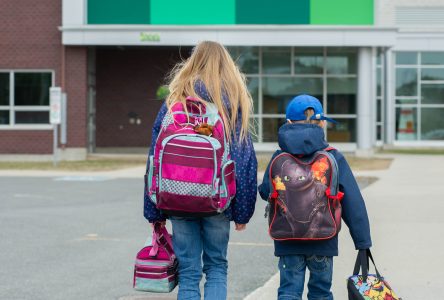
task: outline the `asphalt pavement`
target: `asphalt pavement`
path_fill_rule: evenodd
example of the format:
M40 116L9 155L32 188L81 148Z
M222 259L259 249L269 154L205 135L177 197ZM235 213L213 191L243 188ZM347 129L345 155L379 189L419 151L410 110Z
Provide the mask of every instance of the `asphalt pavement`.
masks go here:
M372 252L379 271L390 284L399 297L405 300L444 300L444 290L442 286L444 279L444 256L442 255L444 243L442 232L444 227L444 187L443 183L444 175L444 155L389 155L395 159L388 170L355 172L355 175L377 177L377 181L362 191L366 204L369 216L373 243ZM346 280L352 273L357 253L347 229L345 225L339 235L339 256L334 259L334 267L332 291L335 299L343 300L347 299ZM275 274L266 284L250 294L245 300L269 300L277 298L277 289L279 285L279 275Z
M0 172L0 299L11 300L25 299L36 300L61 299L59 300L110 299L130 300L135 299L175 299L175 293L167 295L151 294L133 291L132 280L135 255L151 233L148 224L142 215L143 169L136 168L131 171L94 173L26 172ZM266 221L263 215L265 203L258 200L256 213L244 232L235 232L232 228L229 249L229 299L241 299L265 283L276 272L276 260L273 254L272 244L266 233Z
M0 300L102 299L137 300L175 299L175 294L161 295L132 291L132 280L134 257L151 232L142 215L143 167L119 171L86 173L0 171ZM373 242L372 251L379 269L402 299L435 300L444 299L444 292L442 288L444 259L441 254L443 245L442 232L444 225L444 188L442 182L444 175L444 156L395 155L392 165L388 170L359 172L355 175L380 178L363 191L370 218ZM272 243L266 232L266 220L263 216L265 203L258 198L255 215L244 232L231 232L229 251L229 277L228 298L235 300L246 298L250 300L275 299L279 278L277 274L277 260L273 255ZM356 253L347 229L344 225L340 235L340 254L334 261L333 293L336 299L347 300L345 281L352 271Z

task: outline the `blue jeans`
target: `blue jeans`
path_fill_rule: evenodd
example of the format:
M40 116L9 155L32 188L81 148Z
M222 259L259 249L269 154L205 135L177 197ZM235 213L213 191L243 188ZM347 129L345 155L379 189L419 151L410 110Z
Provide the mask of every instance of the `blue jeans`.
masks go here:
M278 300L301 300L304 288L305 274L306 268L308 268L310 272L308 284L308 300L333 300L333 296L330 290L332 283L333 261L332 257L312 255L287 255L279 257L280 282L280 286L278 290Z
M227 252L230 228L230 223L224 214L208 217L171 217L173 233L173 246L179 265L179 283L178 300L192 300L201 299L201 295L199 286L202 276L202 272L205 273L206 279L204 287L204 299L209 300L225 300L227 296L227 270L228 266L227 257Z

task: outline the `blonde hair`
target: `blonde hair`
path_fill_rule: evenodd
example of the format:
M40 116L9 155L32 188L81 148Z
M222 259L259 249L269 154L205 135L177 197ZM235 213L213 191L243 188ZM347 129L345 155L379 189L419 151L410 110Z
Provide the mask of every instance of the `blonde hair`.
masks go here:
M249 118L252 111L252 98L246 86L245 76L240 71L228 52L222 45L216 42L208 41L204 41L195 46L190 57L186 60L176 65L171 72L169 78L169 89L170 93L166 100L167 107L170 109L174 103L180 102L185 103L186 96L191 96L196 97L205 102L195 91L195 85L196 81L201 81L206 88L211 101L215 104L223 119L228 137L231 141L231 135L236 133L236 125L238 121L238 111L240 108L242 120L240 134L236 138L240 141L244 141L247 136L249 128ZM223 96L228 97L230 107L227 108L223 100Z
M320 126L322 121L320 120L314 120L310 118L315 114L314 109L310 108L309 108L305 110L304 113L306 117L306 119L305 120L295 121L291 120L292 123L301 123L312 124L316 124Z
M304 113L306 117L305 123L316 124L318 124L319 126L320 120L312 120L311 117L315 114L314 109L310 108L309 108L305 110Z

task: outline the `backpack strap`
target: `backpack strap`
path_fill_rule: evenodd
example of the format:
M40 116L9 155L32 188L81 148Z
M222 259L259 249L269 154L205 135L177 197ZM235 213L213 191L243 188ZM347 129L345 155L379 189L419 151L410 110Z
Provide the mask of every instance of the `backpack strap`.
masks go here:
M325 192L327 198L340 201L343 198L344 194L343 192L339 191L339 187L338 168L337 163L335 157L328 151L337 150L333 147L328 147L323 150L317 152L317 153L321 153L327 156L332 166L332 175L329 187L327 189Z

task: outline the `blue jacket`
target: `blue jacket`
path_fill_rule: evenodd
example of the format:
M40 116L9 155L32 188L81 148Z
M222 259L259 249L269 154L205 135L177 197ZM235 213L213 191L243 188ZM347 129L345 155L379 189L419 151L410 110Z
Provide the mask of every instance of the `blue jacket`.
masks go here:
M336 159L338 166L339 189L345 194L341 201L342 207L342 218L348 227L356 249L365 249L370 248L372 244L371 240L369 222L365 204L356 181L346 160L342 154L336 150L329 151ZM285 124L279 128L278 139L279 145L281 149L274 153L273 158L284 151L295 155L310 155L316 151L324 149L328 147L324 137L324 132L322 128L315 124ZM307 255L338 256L338 235L333 238L322 241L275 241L275 256L302 254ZM269 168L271 164L269 164L265 173L263 181L259 188L259 192L262 199L267 200L270 193Z
M224 213L229 219L239 224L244 224L248 223L254 212L257 193L257 161L251 137L249 134L246 141L242 143L237 142L241 127L241 116L239 112L238 117L239 122L236 128L236 135L232 135L232 141L230 145L230 149L231 159L235 161L236 169L236 181L237 191L236 196L229 208ZM150 222L165 220L166 216L162 215L153 202L149 198L146 192L147 188L145 184L144 195L144 216ZM167 111L165 102L161 108L154 123L152 130L152 135L151 146L149 151L149 155L153 155L155 145L160 129L162 121ZM206 89L202 84L195 84L196 91L203 100L211 101ZM224 99L227 105L228 100Z

